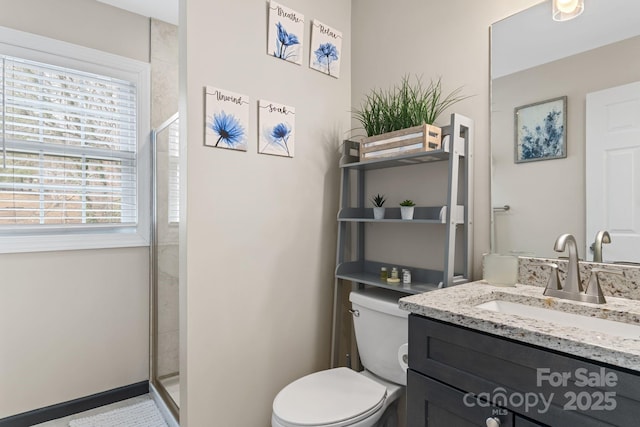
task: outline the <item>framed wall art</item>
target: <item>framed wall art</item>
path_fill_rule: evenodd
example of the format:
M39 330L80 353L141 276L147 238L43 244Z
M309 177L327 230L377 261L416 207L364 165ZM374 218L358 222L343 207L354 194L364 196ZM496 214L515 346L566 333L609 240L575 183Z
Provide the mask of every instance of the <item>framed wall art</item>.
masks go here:
M311 40L310 59L309 67L333 77L339 78L340 73L342 33L335 29L316 20L313 20Z
M515 145L515 163L521 163L541 160L558 159L567 157L566 127L567 97L563 96L557 98L517 107L514 111Z
M302 63L302 51L304 31L304 15L286 7L274 1L270 1L269 6L269 13L267 54L286 61L301 65Z
M204 145L212 147L230 149L243 151L247 151L249 114L249 97L243 95L209 86L205 87L205 138Z
M261 154L268 154L287 157L294 157L295 145L295 108L269 101L263 100L259 100L259 133L258 152Z

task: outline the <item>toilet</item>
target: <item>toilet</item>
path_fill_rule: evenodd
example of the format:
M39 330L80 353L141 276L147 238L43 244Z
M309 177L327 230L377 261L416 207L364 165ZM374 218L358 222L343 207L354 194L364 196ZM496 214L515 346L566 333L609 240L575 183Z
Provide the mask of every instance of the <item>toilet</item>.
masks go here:
M364 371L359 372L343 367L313 373L297 380L284 387L275 398L273 404L272 427L397 427L397 402L406 385L406 363L408 328L408 312L398 309L398 300L403 294L379 288L351 291L349 299L352 307L356 340Z

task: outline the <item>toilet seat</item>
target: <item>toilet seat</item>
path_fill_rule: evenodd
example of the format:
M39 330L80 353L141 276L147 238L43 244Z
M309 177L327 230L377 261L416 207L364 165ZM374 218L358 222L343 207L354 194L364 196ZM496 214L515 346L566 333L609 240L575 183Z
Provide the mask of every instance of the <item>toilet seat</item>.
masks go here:
M273 415L282 426L293 427L303 426L308 427L340 427L350 425L367 418L376 413L383 406L387 392L386 387L348 368L335 368L311 374L297 380L282 389L273 402Z

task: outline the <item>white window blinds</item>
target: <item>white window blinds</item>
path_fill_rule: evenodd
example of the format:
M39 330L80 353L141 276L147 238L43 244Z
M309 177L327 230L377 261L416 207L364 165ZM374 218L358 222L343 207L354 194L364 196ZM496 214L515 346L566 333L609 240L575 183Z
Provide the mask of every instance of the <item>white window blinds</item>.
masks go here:
M0 56L2 62L0 71L2 83L0 101L2 140L2 163L0 167L0 226L60 224L87 227L109 224L124 226L137 223L137 111L136 85L131 82L90 73L7 56Z
M169 167L168 176L168 221L171 225L179 222L179 182L180 178L179 167L179 119L175 119L168 127L168 163Z

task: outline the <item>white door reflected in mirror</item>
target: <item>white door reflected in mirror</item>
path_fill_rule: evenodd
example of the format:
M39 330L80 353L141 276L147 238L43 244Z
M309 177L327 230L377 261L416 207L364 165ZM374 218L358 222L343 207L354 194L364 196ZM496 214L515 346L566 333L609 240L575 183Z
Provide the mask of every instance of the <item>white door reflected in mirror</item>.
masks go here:
M640 179L637 171L640 171L640 81L586 94L586 229L587 236L595 236L599 230L608 230L612 241L603 250L603 262L621 261L640 262ZM585 253L589 253L588 247Z

